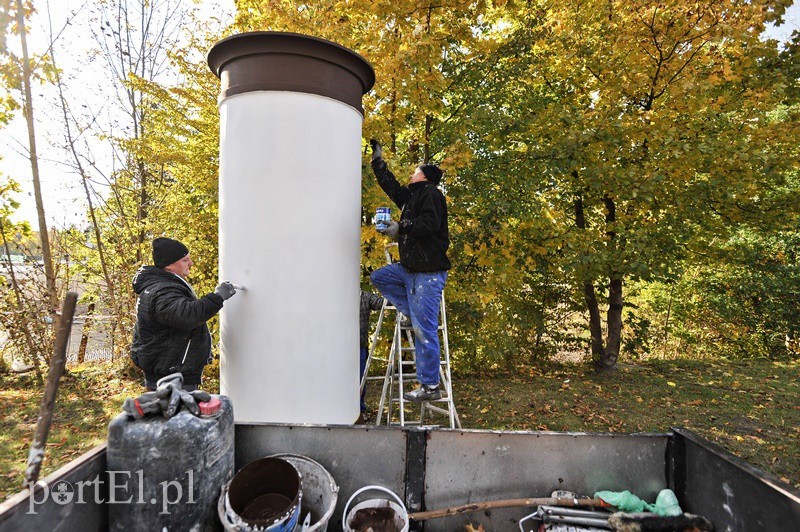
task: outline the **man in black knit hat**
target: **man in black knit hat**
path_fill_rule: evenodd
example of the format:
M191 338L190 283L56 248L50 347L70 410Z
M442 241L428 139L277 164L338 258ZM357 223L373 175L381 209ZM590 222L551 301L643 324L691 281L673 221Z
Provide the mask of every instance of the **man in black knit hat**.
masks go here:
M437 188L443 173L437 166L428 164L417 167L407 186L400 185L383 159L381 145L372 138L372 168L382 189L402 211L399 222L391 221L386 228L378 228L380 232L398 241L400 262L385 266L371 273L371 282L401 313L409 318L413 327L417 375L421 387L404 395L405 399L416 402L440 400L440 346L438 327L441 296L451 264L446 254L449 244L447 209L444 194Z
M142 266L137 272L133 280L133 288L138 297L136 309L137 317L131 349L131 356L135 365L144 371L146 389L155 391L157 381L163 377L178 372L183 374L183 389L191 391L200 386L203 368L211 359L211 336L206 322L222 308L223 302L237 293L232 284L226 281L219 284L214 292L199 298L186 280L193 263L187 247L177 240L166 238L155 238L152 244L153 266Z

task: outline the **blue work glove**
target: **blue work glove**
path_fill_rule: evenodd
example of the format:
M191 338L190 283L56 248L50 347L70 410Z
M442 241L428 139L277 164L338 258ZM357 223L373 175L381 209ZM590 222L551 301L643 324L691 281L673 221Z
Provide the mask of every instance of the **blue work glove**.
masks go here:
M373 138L374 139L370 139L370 144L372 151L372 159L373 161L382 157L382 149L381 145L377 140Z
M218 285L215 290L216 294L223 298L223 300L227 300L232 297L236 293L236 289L234 288L233 284L227 281L224 281Z
M376 229L378 232L387 236L393 240L397 240L399 233L399 226L398 222L392 220L387 222L385 226L376 226Z

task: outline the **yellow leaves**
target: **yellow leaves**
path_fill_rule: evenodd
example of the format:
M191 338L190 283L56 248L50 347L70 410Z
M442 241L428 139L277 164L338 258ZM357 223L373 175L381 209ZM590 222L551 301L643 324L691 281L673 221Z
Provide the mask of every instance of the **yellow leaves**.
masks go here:
M676 387L676 383L674 382L669 381L668 380L667 385L671 387Z

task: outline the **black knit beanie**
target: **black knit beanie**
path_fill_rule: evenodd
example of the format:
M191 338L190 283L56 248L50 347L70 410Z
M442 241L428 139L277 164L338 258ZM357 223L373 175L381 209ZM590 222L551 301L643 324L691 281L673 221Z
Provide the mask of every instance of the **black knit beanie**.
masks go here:
M181 259L190 253L185 245L178 241L173 239L160 237L153 240L152 245L152 253L154 265L159 268L163 268Z
M419 167L425 176L427 180L432 182L437 185L440 183L442 176L443 172L437 165L426 164Z

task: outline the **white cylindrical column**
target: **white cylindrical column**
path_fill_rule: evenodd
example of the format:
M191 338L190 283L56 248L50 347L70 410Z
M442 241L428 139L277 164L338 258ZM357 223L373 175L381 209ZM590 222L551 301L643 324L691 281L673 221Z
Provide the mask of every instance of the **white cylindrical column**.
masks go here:
M220 278L248 287L226 303L221 315L221 392L232 399L236 422L264 422L350 424L358 417L358 325L361 189L361 97L374 83L374 74L368 63L357 54L328 41L295 34L260 32L233 36L218 43L209 54L209 66L222 79L220 147L219 226Z

